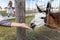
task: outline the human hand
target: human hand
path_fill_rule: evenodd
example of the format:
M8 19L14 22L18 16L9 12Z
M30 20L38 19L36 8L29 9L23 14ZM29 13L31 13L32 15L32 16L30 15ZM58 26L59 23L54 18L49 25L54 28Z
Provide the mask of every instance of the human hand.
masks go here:
M32 30L32 28L28 27L29 26L24 23L22 23L22 27L27 29Z

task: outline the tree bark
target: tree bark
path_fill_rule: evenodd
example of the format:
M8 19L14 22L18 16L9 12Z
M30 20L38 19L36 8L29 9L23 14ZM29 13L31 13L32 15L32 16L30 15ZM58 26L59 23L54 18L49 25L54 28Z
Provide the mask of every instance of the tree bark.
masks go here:
M16 22L19 23L25 23L25 0L15 0L15 4L16 12ZM26 37L25 31L25 30L26 29L17 27L16 30L16 38L17 36L16 40L25 40L25 35Z

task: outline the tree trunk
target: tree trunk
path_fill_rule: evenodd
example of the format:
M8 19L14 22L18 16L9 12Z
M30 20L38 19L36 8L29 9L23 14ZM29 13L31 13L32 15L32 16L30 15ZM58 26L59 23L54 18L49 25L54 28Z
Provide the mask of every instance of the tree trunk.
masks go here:
M25 23L25 0L15 0L15 4L16 12L16 22L21 23ZM26 37L25 31L25 30L26 29L17 27L16 30L16 35L17 39L15 40L25 40L25 35Z

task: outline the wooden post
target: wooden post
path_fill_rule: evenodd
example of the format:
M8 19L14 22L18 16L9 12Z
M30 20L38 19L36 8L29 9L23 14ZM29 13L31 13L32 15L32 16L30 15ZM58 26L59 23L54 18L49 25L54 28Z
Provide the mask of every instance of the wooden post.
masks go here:
M25 0L15 0L15 4L16 12L16 22L21 23L25 23ZM21 28L17 27L19 28L16 28L16 35L17 39L15 40L25 40L25 35L26 37L25 30L26 29Z

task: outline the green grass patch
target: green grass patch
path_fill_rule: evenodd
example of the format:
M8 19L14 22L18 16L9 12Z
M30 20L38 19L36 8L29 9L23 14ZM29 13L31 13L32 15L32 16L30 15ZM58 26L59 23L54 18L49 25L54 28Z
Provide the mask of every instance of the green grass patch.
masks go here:
M8 28L4 27L0 27L0 40L16 40L16 27L12 27L10 28L6 27ZM25 40L32 40L35 39L33 40L37 39L35 38L37 36L37 35L36 31L32 31L26 30L26 37L27 39ZM33 19L33 15L32 17L27 16L29 17L26 17L26 24L30 25L29 24L32 19ZM11 21L15 21L15 19L11 19ZM34 34L35 36L34 38Z
M54 40L60 40L60 33L59 33L56 31L50 29L44 26L42 26L42 27L34 29L33 31L27 30L26 31L26 40L51 40L49 39ZM12 28L5 27L1 27L0 25L0 40L16 40L16 27L10 27ZM33 15L32 17L28 16L27 18L26 16L26 24L29 25L31 20L33 19ZM5 12L4 10L4 12L0 12L3 16L6 16L7 14ZM15 19L11 19L11 21L15 22Z
M0 14L3 16L7 16L7 15L6 11L0 11Z

